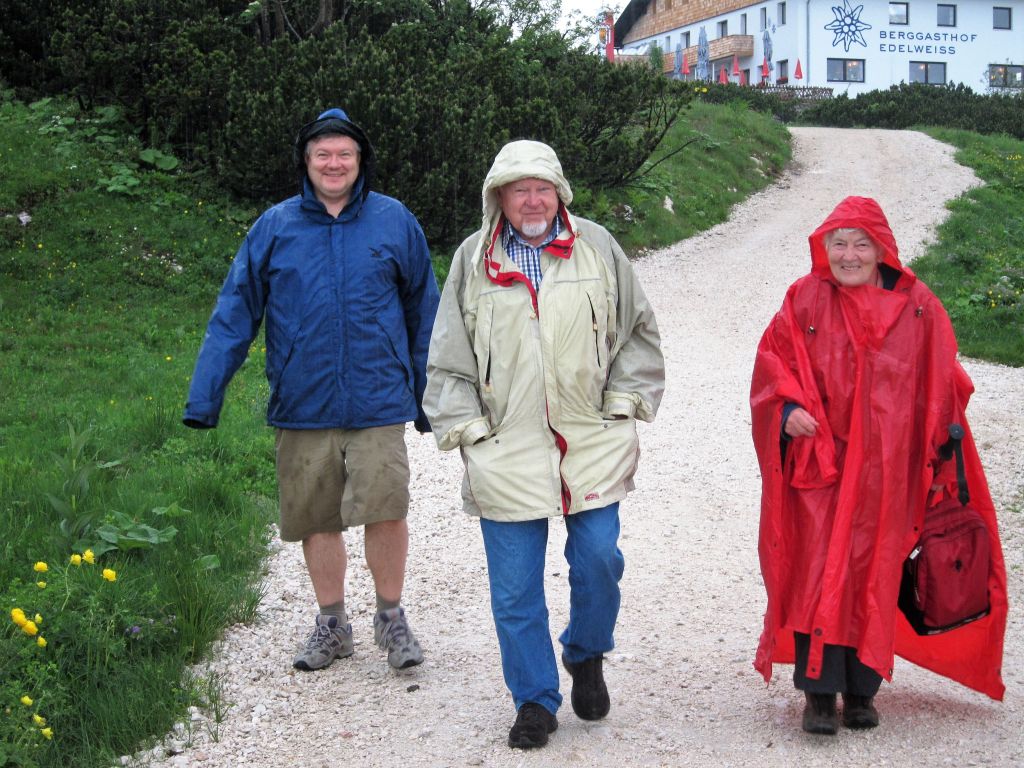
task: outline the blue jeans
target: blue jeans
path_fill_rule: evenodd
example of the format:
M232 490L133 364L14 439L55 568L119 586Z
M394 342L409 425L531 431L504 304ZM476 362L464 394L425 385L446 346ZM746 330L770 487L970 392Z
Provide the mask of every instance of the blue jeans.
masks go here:
M544 588L544 572L549 520L545 519L520 522L499 522L481 519L481 527L488 566L492 612L497 632L505 681L512 695L516 709L528 702L536 702L555 714L560 706L559 677L550 634ZM563 658L572 664L605 653L614 648L613 633L620 604L619 582L624 571L624 558L617 545L620 528L617 503L605 507L573 514L565 518L567 537L564 554L569 565L570 609L569 623L559 639L563 647Z

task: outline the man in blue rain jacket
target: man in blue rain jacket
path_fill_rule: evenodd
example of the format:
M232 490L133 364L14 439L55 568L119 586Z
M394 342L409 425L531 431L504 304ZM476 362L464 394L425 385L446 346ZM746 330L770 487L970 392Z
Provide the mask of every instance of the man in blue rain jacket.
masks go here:
M268 209L253 225L236 256L213 311L195 367L183 421L198 429L216 427L228 383L243 361L264 319L269 387L268 423L276 429L276 463L280 494L280 536L284 541L301 541L319 609L312 633L293 661L296 668L313 671L353 653L352 632L344 604L347 555L342 530L365 525L365 557L376 586L375 640L396 669L420 664L424 657L400 604L408 547L409 469L404 439L405 423L412 420L419 432L431 431L421 406L428 346L439 297L426 241L417 220L402 203L372 190L376 155L365 133L340 109L330 109L299 130L294 150L302 192Z

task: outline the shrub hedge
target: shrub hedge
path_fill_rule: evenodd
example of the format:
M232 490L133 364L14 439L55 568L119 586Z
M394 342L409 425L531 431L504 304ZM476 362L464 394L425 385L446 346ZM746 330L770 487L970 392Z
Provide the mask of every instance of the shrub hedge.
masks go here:
M1019 139L1024 138L1024 96L1020 94L979 94L962 84L933 85L900 83L885 90L870 91L851 98L844 94L816 104L802 114L802 121L814 124L841 127L860 126L899 129L923 125L969 130L985 134L1005 134Z
M278 199L297 190L289 149L298 127L329 106L341 106L366 129L379 154L378 188L403 200L426 225L428 239L435 245L451 244L478 224L480 183L497 149L508 139L530 137L553 145L574 183L598 188L632 178L688 102L689 90L643 67L615 67L588 52L580 35L557 32L542 4L481 4L463 0L294 0L288 3L236 0L49 0L12 0L25 14L0 17L0 66L23 99L59 92L73 94L85 110L116 104L145 144L181 159L188 168L203 168L241 196L262 201Z

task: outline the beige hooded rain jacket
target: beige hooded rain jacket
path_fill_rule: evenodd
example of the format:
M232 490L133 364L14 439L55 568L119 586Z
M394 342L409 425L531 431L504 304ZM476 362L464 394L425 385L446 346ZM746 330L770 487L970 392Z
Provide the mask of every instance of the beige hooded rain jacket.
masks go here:
M462 492L466 512L499 521L523 521L602 507L620 500L632 489L639 451L635 420L653 421L664 390L664 363L654 314L623 251L604 227L567 213L573 195L553 149L536 141L515 141L501 149L483 184L483 228L465 241L454 255L434 326L427 363L428 380L423 405L441 450L460 448L466 468ZM501 247L503 217L497 195L498 187L528 177L554 183L561 201L562 233L542 254L543 281L538 292Z

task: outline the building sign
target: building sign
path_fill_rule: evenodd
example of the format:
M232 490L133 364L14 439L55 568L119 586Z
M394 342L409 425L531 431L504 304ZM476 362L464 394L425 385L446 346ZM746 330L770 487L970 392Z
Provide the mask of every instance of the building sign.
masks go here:
M973 33L931 32L916 32L904 30L879 30L879 40L884 41L879 44L879 52L953 55L957 53L957 47L954 43L973 43L979 35Z
M935 55L956 55L958 48L956 43L974 43L979 35L973 33L934 31L887 30L882 28L878 33L880 42L878 48L879 52L886 53L930 54ZM852 6L849 0L844 0L842 5L831 6L835 19L823 27L834 34L833 47L842 46L847 54L854 43L867 49L868 45L863 33L867 30L872 29L872 25L862 21L860 17L864 10L864 4Z

